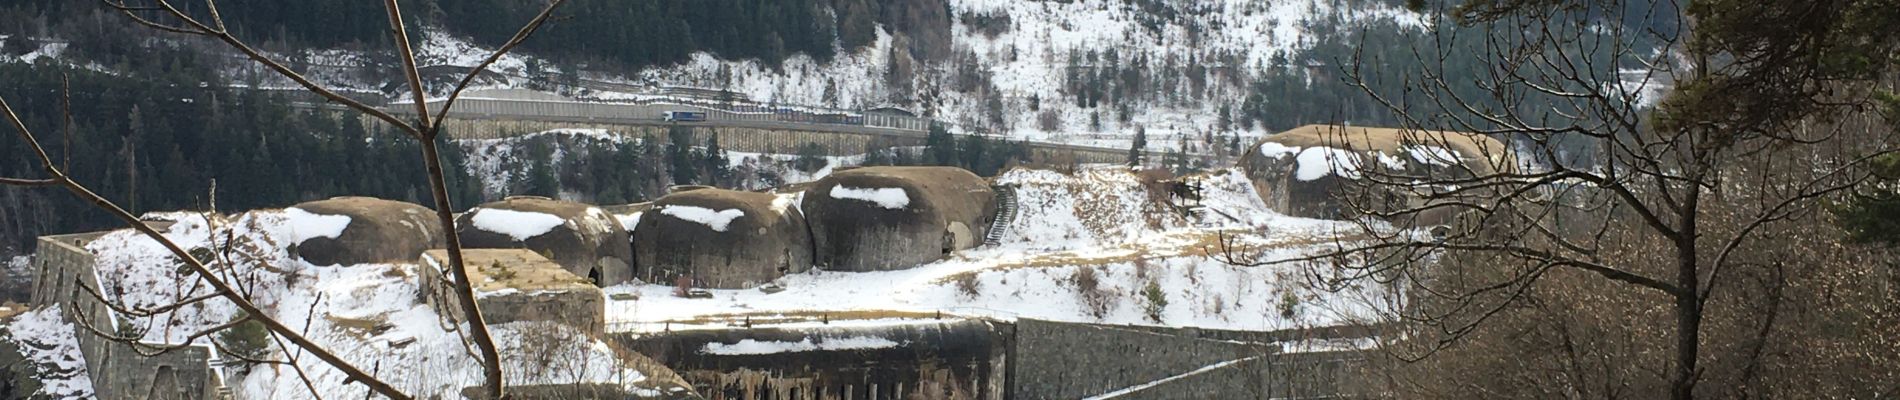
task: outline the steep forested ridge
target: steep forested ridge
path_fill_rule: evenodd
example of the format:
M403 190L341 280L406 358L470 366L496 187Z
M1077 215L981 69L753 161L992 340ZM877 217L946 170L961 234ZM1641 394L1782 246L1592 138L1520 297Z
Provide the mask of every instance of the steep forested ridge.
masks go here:
M418 144L395 134L370 132L354 118L294 109L281 97L261 92L224 88L214 76L187 74L210 69L193 67L187 54L175 52L154 52L152 58L174 57L168 70L114 75L47 65L0 64L0 80L10 83L1 94L73 178L136 213L157 210L207 210L213 197L209 190L215 180L217 208L223 211L285 206L299 201L348 194L417 201L428 199ZM57 189L8 187L0 189L0 249L25 249L32 236L43 232L94 229L115 223L109 216ZM0 175L12 177L44 177L24 140L10 131L0 143L0 154L21 155L0 159ZM62 129L62 77L70 79L73 123L69 142ZM472 188L458 154L448 154L451 188ZM455 193L462 204L477 199L477 191Z
M526 53L569 62L602 62L622 68L636 68L680 62L696 51L707 51L728 59L756 59L773 64L798 53L824 60L831 58L838 46L848 51L871 43L877 22L886 21L893 30L931 29L947 39L949 18L943 0L664 0L654 1L570 0L558 11L557 17L519 50ZM222 15L236 35L252 42L300 48L384 48L388 40L388 18L382 2L262 0L218 3ZM523 0L402 0L406 21L441 28L492 47L506 41L546 3ZM16 22L10 30L35 35L64 24L98 25L126 25L115 15L98 16L109 10L97 3L50 0L24 0L0 9L0 21ZM116 39L103 37L78 40L80 47L102 46ZM178 7L196 15L205 14L197 2L180 2ZM917 19L934 17L943 21L931 25Z

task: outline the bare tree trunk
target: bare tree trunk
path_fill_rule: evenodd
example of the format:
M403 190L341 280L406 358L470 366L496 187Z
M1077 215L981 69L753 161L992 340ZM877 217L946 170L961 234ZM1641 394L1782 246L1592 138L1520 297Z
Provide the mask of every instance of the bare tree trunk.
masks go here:
M504 394L504 385L499 352L486 325L485 318L481 312L461 253L462 246L455 232L451 201L448 195L436 142L431 139L422 142L423 155L430 175L430 182L438 218L442 223L447 234L445 241L459 303L467 316L470 333L481 353L484 371L484 388L490 399L501 399Z
M444 230L450 271L455 280L454 287L472 339L480 353L484 376L483 387L488 399L503 399L505 394L503 373L498 349L494 342L478 303L462 254L460 241L456 231L452 205L447 193L444 170L441 165L436 138L439 131L430 119L427 101L427 92L421 81L413 50L408 39L397 0L386 0L385 4L394 36L403 64L403 71L410 86L417 113L419 135L416 139L421 142L437 216ZM486 64L470 71L471 76L480 73ZM450 105L444 104L444 113Z
M1698 378L1697 367L1700 339L1699 331L1703 316L1701 303L1692 289L1675 294L1677 323L1676 364L1671 381L1671 398L1678 400L1689 400L1694 398L1694 390ZM1696 280L1697 262L1691 254L1690 258L1682 259L1679 268L1679 279L1686 278L1682 283L1685 288L1693 288ZM1695 248L1689 247L1684 252L1693 253Z
M499 353L480 310L463 260L438 149L438 127L430 121L426 96L396 0L385 1L393 33L401 53L404 72L416 100L417 118L413 123L325 88L263 54L229 32L214 1L206 0L205 18L191 15L165 0L150 0L150 4L127 4L126 0L102 0L104 4L136 23L159 31L211 38L231 46L253 60L325 98L389 123L421 142L437 216L442 224L456 290L474 346L479 348L485 379L483 383L488 399L504 398L504 385ZM230 299L250 319L261 323L268 331L341 371L349 381L364 384L372 393L395 399L413 398L323 348L265 313L249 300L248 295L209 271L205 263L153 229L139 222L136 216L100 196L65 174L65 170L56 165L34 136L0 98L0 109L39 159L47 178L0 177L0 184L16 186L62 186L100 208L113 213L119 219L164 246L217 291L216 296L202 296L161 309L219 297ZM509 41L464 77L441 107L437 121L452 107L456 98L487 67L531 36L564 1L553 0ZM127 138L127 164L136 166L133 138ZM208 336L235 324L228 324L200 333ZM97 298L119 312L125 312L104 298ZM302 368L293 365L308 387ZM111 334L94 331L98 336Z

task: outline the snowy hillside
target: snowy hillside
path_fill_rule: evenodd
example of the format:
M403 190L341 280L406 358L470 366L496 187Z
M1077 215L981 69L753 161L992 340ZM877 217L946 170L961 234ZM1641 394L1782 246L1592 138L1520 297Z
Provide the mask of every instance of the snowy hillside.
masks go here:
M738 325L798 326L821 323L878 324L944 315L1261 330L1334 325L1374 320L1376 306L1390 299L1382 289L1366 288L1338 293L1316 290L1307 285L1305 265L1237 267L1207 257L1209 249L1218 253L1220 234L1237 235L1240 252L1274 258L1298 255L1331 245L1334 232L1351 232L1348 223L1287 217L1268 211L1238 171L1221 171L1206 179L1206 206L1221 212L1185 219L1152 201L1135 175L1119 167L1086 171L1073 176L1038 170L1016 170L999 177L997 183L1019 185L1021 211L1001 244L956 253L949 259L906 270L879 272L815 272L787 276L776 283L784 291L771 294L760 290L713 290L711 300L673 297L671 286L632 284L607 288L610 329L641 331L720 328Z
M592 83L568 81L562 63L529 55L533 48L501 58L476 85L489 88L543 87L589 99L626 100L647 95L625 92L635 87L684 86L733 90L758 102L856 109L896 106L951 123L964 131L983 131L1036 140L1123 148L1137 127L1145 129L1153 149L1180 147L1177 137L1256 136L1264 133L1222 124L1222 107L1238 108L1250 85L1314 46L1321 36L1372 23L1405 28L1424 27L1424 17L1379 0L1087 0L1059 1L949 0L948 47L918 54L911 39L889 26L878 26L875 39L863 48L847 49L822 62L806 55L794 55L780 63L727 59L700 51L681 64L635 70L587 69L578 75ZM338 49L306 49L272 56L291 63L321 84L405 99L404 88L388 71L391 55ZM432 90L443 95L453 82L454 66L472 67L493 49L425 25L415 48ZM226 73L238 85L291 90L297 85L246 61ZM65 44L53 43L16 56L0 56L0 62L23 62L60 57ZM1278 79L1312 79L1299 73ZM236 61L243 57L233 52L223 55ZM1204 144L1188 150L1206 152Z
M164 234L187 249L231 248L232 269L215 266L252 293L256 303L276 318L359 366L386 366L387 372L376 374L401 390L427 397L461 392L462 388L481 384L481 370L457 331L431 308L419 301L416 264L377 264L318 267L288 256L287 244L295 238L336 234L336 217L293 211L259 210L227 218L188 213L148 215L176 221ZM493 326L497 343L506 355L508 382L527 385L578 382L607 384L654 395L674 387L622 365L624 357L584 333L549 323L517 322ZM87 245L97 255L103 288L129 307L149 308L184 298L210 293L210 289L183 278L174 258L151 239L124 229L107 235ZM239 317L235 306L220 298L197 305L147 318L128 318L132 330L151 342L181 343L198 331ZM293 370L259 366L237 371L232 385L251 399L291 399L314 398ZM310 376L310 381L325 398L363 396L364 386L346 383L344 375L311 356L296 361ZM196 343L208 344L209 338L198 338Z
M794 57L777 68L750 61L726 61L701 52L685 65L641 71L636 76L642 82L732 89L758 100L857 108L897 105L968 127L982 126L1016 137L1123 147L1135 126L1144 126L1151 138L1231 133L1216 127L1221 104L1238 107L1246 84L1279 57L1288 58L1314 44L1313 26L1349 26L1354 22L1384 20L1403 26L1423 26L1418 14L1382 5L1347 6L1345 2L1325 0L1279 0L1157 1L1157 9L1144 9L1122 0L1032 1L986 0L951 0L955 54L950 60L921 60L913 81L892 83L892 62L911 63L883 31L871 47L821 64L807 57ZM1125 98L1111 98L1128 107L1118 109L1106 101L1094 107L1077 106L1077 94L1067 88L1075 72L1089 69L1118 77L1132 73L1140 86ZM972 15L1008 21L1000 33L969 20ZM1175 141L1150 139L1157 148L1174 146ZM974 75L976 83L960 81ZM1000 126L986 120L997 116ZM1127 123L1119 122L1125 109Z
M0 339L7 346L19 349L28 365L23 370L34 370L40 387L32 393L18 393L19 398L84 399L94 397L94 388L81 353L74 326L66 323L62 316L63 312L57 304L50 307L34 310L15 316L0 328Z
M610 89L595 83L557 89L586 99L629 100L648 96L624 91L624 87L682 86L733 90L758 102L856 109L896 106L944 121L963 131L984 131L1035 140L1124 148L1137 126L1147 132L1152 150L1180 147L1178 137L1257 136L1266 133L1222 124L1222 106L1237 110L1251 83L1313 46L1321 34L1376 22L1391 26L1422 28L1426 23L1420 15L1376 1L1306 0L1247 0L1130 2L1121 0L1032 1L950 0L950 55L941 59L916 59L906 39L880 25L876 38L865 48L841 52L827 62L796 54L775 66L755 60L730 60L700 51L683 64L634 70L587 70L581 75L593 82L618 85ZM324 83L368 91L400 89L385 77L368 77L378 68L376 58L343 50L311 50L291 58L309 61L311 75ZM423 66L474 66L493 50L433 29L424 29L424 40L415 46ZM527 55L508 55L489 69L497 74L479 81L479 88L517 88L537 85L529 74L560 75L559 64ZM291 88L289 82L253 68L241 74L265 87ZM433 85L431 90L447 90L449 81ZM1194 145L1190 152L1205 152L1205 146Z

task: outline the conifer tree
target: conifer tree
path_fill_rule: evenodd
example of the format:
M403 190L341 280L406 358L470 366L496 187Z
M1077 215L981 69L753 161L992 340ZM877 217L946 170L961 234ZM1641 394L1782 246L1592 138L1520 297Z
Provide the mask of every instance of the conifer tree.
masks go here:
M1133 140L1127 156L1127 164L1130 166L1140 166L1142 162L1142 156L1147 144L1147 140L1144 127L1137 126L1135 132Z

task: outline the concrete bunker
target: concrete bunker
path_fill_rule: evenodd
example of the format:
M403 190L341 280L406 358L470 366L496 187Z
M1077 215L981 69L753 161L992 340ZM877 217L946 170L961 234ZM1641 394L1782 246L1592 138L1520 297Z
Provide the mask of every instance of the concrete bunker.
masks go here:
M585 204L535 197L517 196L475 207L457 218L457 234L465 248L528 249L547 257L576 275L590 279L596 284L602 286L624 283L631 279L631 251L628 245L627 233L616 218L597 207Z
M368 197L337 197L298 204L285 211L294 220L309 220L318 226L293 226L299 231L310 230L327 232L297 232L302 241L291 247L293 255L315 265L348 265L370 263L405 262L413 260L427 249L445 247L439 221L433 210L416 204Z
M718 189L698 189L687 191L679 191L656 200L649 209L640 213L637 224L630 232L635 260L635 277L649 282L668 283L681 276L692 276L696 286L715 288L745 288L772 281L788 273L804 272L811 267L811 238L794 196Z
M598 334L604 331L604 298L599 288L535 252L524 249L465 249L462 254L471 282L481 282L474 287L478 304L487 323L491 325L524 321L546 321L566 324L589 333ZM446 250L429 250L421 256L421 295L424 301L439 312L457 321L465 321L462 307L457 303L453 288L454 276L446 269L449 264Z
M813 265L840 271L879 271L905 269L940 259L953 251L977 246L995 215L996 201L994 192L985 180L966 170L952 167L865 167L836 172L816 182L806 191L801 203L812 237L814 249Z
M1361 209L1389 212L1425 205L1422 195L1441 188L1407 188L1353 185L1367 180L1369 170L1379 177L1429 177L1435 179L1466 177L1493 173L1501 168L1515 168L1507 145L1495 139L1472 133L1326 125L1307 125L1266 137L1247 151L1239 163L1268 208L1288 215L1315 218L1348 218ZM1420 224L1433 225L1447 223L1453 215L1450 210L1433 210L1415 216Z

